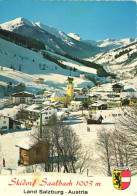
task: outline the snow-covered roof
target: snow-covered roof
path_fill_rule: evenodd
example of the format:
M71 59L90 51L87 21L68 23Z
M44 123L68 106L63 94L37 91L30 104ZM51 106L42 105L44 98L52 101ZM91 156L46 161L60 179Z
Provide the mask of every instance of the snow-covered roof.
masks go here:
M21 91L23 92L14 93L13 92L12 97L22 97L20 96L27 97L35 97L34 94L30 93L31 92Z
M90 105L92 106L96 106L107 105L107 103L102 101L98 101Z
M124 86L124 85L120 83L116 83L112 85L112 87L117 86L125 87Z
M38 140L37 140L33 138L34 139L30 138L25 138L18 144L14 146L21 148L22 148L26 150L29 150L30 148L38 143Z
M75 95L75 98L83 99L87 98L85 99L89 98L89 95L83 95L85 94L81 95Z
M58 91L57 91L53 93L51 97L53 98L56 97L66 97L66 95L65 94Z
M101 118L103 119L103 117L99 114L95 114L92 116L92 120L97 120Z
M78 105L83 103L80 101L71 101L70 104L77 104Z
M59 111L61 112L57 112L57 116L60 117L67 112L63 111Z

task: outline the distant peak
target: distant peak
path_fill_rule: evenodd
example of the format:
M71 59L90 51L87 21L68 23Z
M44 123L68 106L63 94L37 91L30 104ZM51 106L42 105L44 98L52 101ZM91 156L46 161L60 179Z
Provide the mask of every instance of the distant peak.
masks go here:
M72 33L70 33L66 35L68 35L68 36L76 40L80 41L81 39L81 38L78 34Z

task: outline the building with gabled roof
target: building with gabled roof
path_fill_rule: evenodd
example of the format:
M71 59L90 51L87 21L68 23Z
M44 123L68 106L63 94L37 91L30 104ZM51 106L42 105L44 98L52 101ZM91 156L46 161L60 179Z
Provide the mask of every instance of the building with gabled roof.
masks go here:
M115 83L117 84L113 84L112 87L113 92L120 93L124 90L124 85L120 83Z
M34 138L26 138L24 139L18 144L14 146L19 147L19 154L20 164L27 166L30 165L42 163L48 163L49 151L49 147L51 146L47 143L46 143L39 139L40 140L38 140Z
M21 104L25 104L30 102L35 96L35 95L29 92L23 91L21 92L20 92L12 94L11 99L12 97L12 103L16 105Z

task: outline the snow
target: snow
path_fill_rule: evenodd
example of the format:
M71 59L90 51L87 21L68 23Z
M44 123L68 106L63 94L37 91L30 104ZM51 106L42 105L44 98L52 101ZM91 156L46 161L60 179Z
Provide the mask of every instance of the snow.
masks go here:
M86 71L86 72L94 74L97 74L97 69L91 68L90 68L83 65L84 66L76 64L70 62L62 61L62 60L59 62L63 63L63 64L73 68L75 67L77 69L84 72ZM86 70L85 70L85 66L86 68Z
M2 29L9 30L9 31L13 31L14 29L19 27L23 25L24 23L32 27L34 26L34 24L26 19L21 17L20 17L16 19L5 23L0 25Z
M18 83L24 83L27 87L26 91L30 91L34 93L40 90L44 89L53 91L55 89L60 89L64 90L66 87L66 80L70 73L70 70L64 69L52 62L43 58L43 57L40 53L29 50L7 41L0 39L0 60L1 58L0 66L0 70L3 65L3 71L0 71L0 83L4 85L11 81L15 85ZM77 77L74 77L74 85L77 87L81 87L94 86L94 84L90 81L86 79L82 79ZM41 84L36 84L34 81L38 78L43 78L45 83ZM72 63L71 59L68 65L68 67L71 63L71 66L79 66L75 64L77 63ZM78 75L77 74L77 72L75 72L71 71L72 76ZM17 71L19 70L19 65L21 65L21 71ZM45 70L41 70L40 67L41 65L41 68L45 68ZM15 70L11 69L11 66L15 68ZM90 70L89 68L87 71ZM81 64L80 65L82 68Z
M32 141L32 138L28 137L29 138L25 137L24 139L19 142L21 143L14 145L17 147L22 148L26 150L28 150L38 142L34 139Z
M68 36L78 41L81 40L82 40L80 36L79 35L72 33L70 33L66 35L68 35Z
M68 40L68 36L63 32L53 27L45 25L39 22L34 23L37 25L42 29L43 29L48 32L59 38L63 40Z
M119 114L122 112L121 108L114 108L116 109L103 110L95 111L94 115L98 116L102 115L103 119L103 123L101 124L93 125L95 124L87 125L87 124L82 116L82 111L75 112L71 112L70 116L69 116L68 120L64 121L65 124L70 124L70 125L74 130L78 136L79 136L83 146L86 146L91 148L94 152L92 156L95 157L97 156L95 151L94 150L97 137L97 132L101 130L104 127L106 130L111 131L114 129L114 124L116 120L113 116L113 114ZM6 167L12 168L16 169L12 172L14 172L14 174L19 174L26 167L22 167L21 166L22 170L17 166L17 162L19 157L19 150L16 146L16 145L22 147L26 149L29 149L32 144L31 140L32 136L30 136L34 133L34 129L28 130L18 130L18 129L15 131L8 131L6 132L2 135L0 135L0 148L1 152L0 157L0 167L2 167L2 158L4 157L6 161ZM101 174L100 174L96 171L92 170L92 175L97 176L103 175ZM87 127L89 127L91 132L87 132ZM89 163L89 168L92 168L92 163ZM86 110L83 111L84 114L88 114ZM13 107L9 110L13 111ZM5 145L5 144L9 144L10 145ZM5 171L4 169L3 172Z

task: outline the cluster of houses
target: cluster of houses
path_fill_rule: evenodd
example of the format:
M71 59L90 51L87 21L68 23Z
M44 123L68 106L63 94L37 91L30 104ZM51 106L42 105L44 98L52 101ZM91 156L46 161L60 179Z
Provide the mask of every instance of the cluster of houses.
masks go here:
M68 80L66 88L66 94L59 91L52 92L44 91L44 94L40 97L28 92L24 91L12 94L10 100L15 107L16 105L18 109L14 118L9 115L0 114L0 130L7 130L11 128L15 129L22 126L20 125L25 121L24 125L27 129L33 126L40 126L40 118L42 121L43 126L49 122L54 114L59 122L60 121L68 118L70 112L73 112L85 109L89 111L100 110L107 110L107 108L120 107L123 105L127 105L131 106L137 104L137 92L131 89L128 91L124 90L124 85L117 83L112 86L112 91L109 93L105 93L105 95L101 92L90 92L83 88L75 88L73 82L73 78L68 76ZM96 117L90 116L88 119L87 123L95 123L94 119L97 119L97 124L100 117ZM2 100L0 103L1 108L4 107L4 103ZM103 122L101 120L99 123Z
M37 96L32 93L24 91L12 94L9 98L9 103L12 103L11 110L14 108L14 115L2 113L0 113L0 133L3 134L3 130L15 129L23 128L24 125L26 129L27 128L31 128L33 126L40 128L41 125L45 125L51 120L53 115L55 116L58 121L66 120L72 112L88 110L88 116L84 116L86 120L87 124L102 124L103 118L101 114L94 112L96 110L107 110L108 108L119 107L126 105L131 106L137 104L137 93L132 89L124 90L124 86L119 83L112 85L112 91L103 93L104 92L93 92L83 88L75 88L73 82L73 78L68 76L68 80L66 88L66 93L58 91L53 92L45 91L43 95ZM49 144L44 144L41 140L37 141L24 138L25 140L16 145L19 149L20 164L27 165L32 165L38 163L43 163L48 162ZM0 107L1 111L7 104L7 100L0 100ZM56 159L55 163L59 162ZM45 156L42 155L45 154Z

